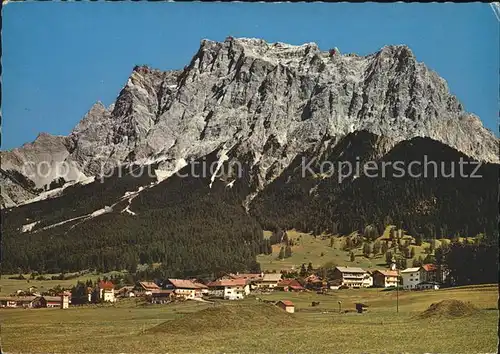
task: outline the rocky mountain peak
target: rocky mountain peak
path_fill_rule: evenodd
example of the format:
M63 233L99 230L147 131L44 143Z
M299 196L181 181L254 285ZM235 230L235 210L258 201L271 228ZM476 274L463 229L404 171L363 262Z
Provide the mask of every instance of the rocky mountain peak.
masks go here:
M57 160L71 161L78 173L88 176L102 174L104 164L111 167L126 163L150 163L155 160L164 175L168 175L190 158L199 158L219 149L228 150L236 146L235 155L251 155L254 176L260 187L268 183L298 154L309 149L327 136L338 140L352 132L363 130L388 138L394 144L417 136L428 137L446 144L478 160L498 162L498 139L484 127L478 118L466 112L456 97L450 94L446 81L418 61L406 45L388 45L373 54L362 56L321 51L315 43L296 45L269 43L261 39L228 37L224 42L204 40L190 62L183 70L163 71L142 65L135 66L114 104L107 108L99 102L94 105L67 138L58 138L59 143L42 143L36 153L27 145L9 155L6 161L14 161L15 154L35 154L25 157L34 161L51 159L56 150ZM20 172L19 164L11 162L6 167ZM41 141L53 139L41 137ZM54 145L63 146L60 151Z

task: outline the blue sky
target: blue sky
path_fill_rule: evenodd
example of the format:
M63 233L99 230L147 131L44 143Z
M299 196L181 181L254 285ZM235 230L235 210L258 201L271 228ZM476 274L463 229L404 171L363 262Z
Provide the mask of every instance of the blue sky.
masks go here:
M197 50L202 38L223 41L226 36L262 38L271 42L279 41L294 44L316 42L323 51L337 45L342 52L355 52L361 55L369 54L388 44L407 44L418 58L448 81L451 92L457 96L467 110L480 116L486 126L497 132L499 77L499 25L488 4L475 3L463 4L379 4L375 3L353 4L303 3L299 4L233 3L159 3L144 2L96 3L25 2L9 4L3 8L2 150L12 148L34 140L40 132L67 135L95 101L99 100L108 105L113 102L136 64L146 64L159 69L179 69L188 63Z

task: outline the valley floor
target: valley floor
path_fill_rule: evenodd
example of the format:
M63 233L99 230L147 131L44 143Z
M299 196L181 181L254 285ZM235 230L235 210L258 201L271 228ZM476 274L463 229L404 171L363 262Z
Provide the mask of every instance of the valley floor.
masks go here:
M255 316L245 319L246 326L232 326L228 322L224 327L224 318L217 318L216 312L204 312L203 322L194 321L190 328L190 321L179 321L181 317L194 318L192 314L214 306L206 303L190 302L165 305L149 305L130 299L111 305L92 305L67 309L0 309L2 349L4 353L39 353L54 352L63 353L200 353L233 352L298 353L364 353L412 353L435 352L460 353L496 352L498 341L497 337L498 311L498 285L489 286L465 287L432 291L407 292L402 290L399 294L399 313L396 313L396 292L377 289L352 289L333 291L327 295L312 293L295 293L277 292L257 297L266 300L289 300L294 301L296 312L287 316L290 320L282 325L271 325L268 316L277 316L263 313L261 303L254 296L241 301L224 302L218 306L236 306L236 315L241 307L255 312ZM469 317L422 319L417 315L427 309L430 304L446 299L456 299L473 303L481 311ZM369 306L368 313L338 313L338 301L342 301L342 310L354 310L355 302L362 302ZM151 329L163 323L165 330L152 333ZM214 313L215 318L207 320L207 315ZM319 301L319 306L311 306L312 301ZM172 328L182 323L183 328Z

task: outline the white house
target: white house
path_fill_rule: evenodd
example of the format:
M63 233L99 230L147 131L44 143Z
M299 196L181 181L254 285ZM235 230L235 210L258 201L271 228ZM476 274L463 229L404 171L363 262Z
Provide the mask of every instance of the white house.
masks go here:
M217 297L221 297L227 300L235 300L242 299L250 293L250 287L247 280L243 279L222 279L215 281L208 284L209 291L211 295Z
M108 302L115 302L116 300L114 292L114 285L112 282L108 281L102 281L98 283L98 292L99 298L101 301Z
M420 273L421 275L421 268L419 267L416 267L412 268L408 268L401 271L400 274L402 278L403 286L404 289L409 289L407 290L415 289L417 285L421 282Z

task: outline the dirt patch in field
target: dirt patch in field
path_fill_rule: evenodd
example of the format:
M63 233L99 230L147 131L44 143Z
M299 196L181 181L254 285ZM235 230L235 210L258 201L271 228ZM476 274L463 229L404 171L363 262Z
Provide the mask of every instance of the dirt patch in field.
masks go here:
M297 324L298 322L294 316L271 304L228 304L218 305L195 312L187 314L180 318L167 321L148 330L149 333L192 333L215 332L257 328L271 326L271 328L278 326L285 326L291 324Z
M422 312L419 316L419 318L429 318L444 317L453 318L470 316L475 314L479 311L476 307L469 302L465 302L458 300L443 300L443 301L436 303L431 304L428 309Z

